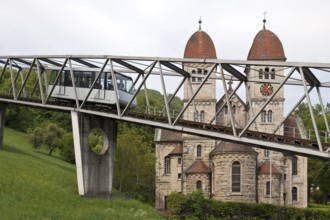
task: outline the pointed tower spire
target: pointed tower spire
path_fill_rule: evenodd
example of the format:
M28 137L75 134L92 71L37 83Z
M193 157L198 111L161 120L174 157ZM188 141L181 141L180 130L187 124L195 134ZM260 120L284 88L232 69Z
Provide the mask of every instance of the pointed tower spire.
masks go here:
M202 21L200 16L199 23L199 31L203 30L201 28Z

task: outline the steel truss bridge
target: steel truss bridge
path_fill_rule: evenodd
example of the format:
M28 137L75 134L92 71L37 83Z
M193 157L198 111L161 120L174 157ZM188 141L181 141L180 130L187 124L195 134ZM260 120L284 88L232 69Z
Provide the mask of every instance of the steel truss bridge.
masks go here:
M144 125L216 139L234 142L238 143L286 153L324 159L330 159L330 144L324 142L319 134L318 128L312 108L311 91L315 92L316 100L320 106L326 128L326 135L330 133L323 100L324 90L330 88L329 76L330 64L326 63L283 62L210 59L190 59L146 57L108 56L86 56L67 55L63 56L0 56L0 102L49 109L85 113L110 118L116 120ZM247 78L246 69L257 68L259 66L284 67L284 76L278 78L273 82L279 85L261 104L261 106L248 121L245 127L238 129L235 125L235 117L229 104L230 126L214 125L214 120L230 99L234 93L247 90L249 82L264 83L265 79L253 78ZM97 81L103 72L109 72L115 81L115 73L120 73L132 77L135 90L131 99L126 106L120 105L118 99L118 88L115 82L113 88L116 98L116 104L111 106L98 105L89 101L93 90L98 90L96 87ZM196 96L212 76L215 71L215 79L222 88L226 103L222 105L214 116L209 118L202 123L182 119L187 110L188 106L194 106ZM283 87L294 92L296 98L295 102L290 101L291 108L287 113L275 130L264 132L259 132L252 128L261 113ZM70 102L56 99L51 96L65 71L69 71L73 79L73 71L96 71L96 77L89 89L87 94L77 94L77 88L74 83L75 99ZM315 140L300 139L276 134L285 121L305 99L307 102L315 133ZM163 95L163 108L157 116L149 113L140 113L129 107L133 102L139 92L145 92L146 103L149 111L149 101L146 88L158 88ZM204 75L197 88L193 92L191 84L191 74L183 69L183 63L196 64L201 64L211 67L211 71ZM171 114L170 103L182 90L185 82L190 86L192 96L187 101L182 110L175 115ZM50 90L48 89L50 77L50 73L55 71L56 75ZM231 91L227 87L228 81L233 81L235 88ZM251 103L251 98L247 97L246 103Z

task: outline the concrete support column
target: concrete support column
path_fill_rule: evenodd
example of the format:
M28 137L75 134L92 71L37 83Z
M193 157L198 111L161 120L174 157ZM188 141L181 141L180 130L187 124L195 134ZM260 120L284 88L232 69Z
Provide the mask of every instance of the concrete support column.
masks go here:
M74 142L76 166L77 178L79 195L84 196L102 196L109 197L111 194L114 169L115 155L117 131L116 121L106 118L98 116L80 113L72 111L71 113ZM104 133L104 147L108 149L101 155L95 153L88 147L88 135L93 128L101 129Z
M0 150L4 149L3 148L3 138L4 130L5 122L6 106L5 104L0 104Z

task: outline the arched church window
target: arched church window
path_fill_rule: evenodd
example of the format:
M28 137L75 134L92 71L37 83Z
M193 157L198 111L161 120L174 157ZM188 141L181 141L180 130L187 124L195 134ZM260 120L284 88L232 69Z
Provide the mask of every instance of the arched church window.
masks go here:
M241 178L241 169L240 169L241 167L240 162L236 161L232 164L232 192L240 192L241 181L240 176Z
M196 111L194 113L194 121L198 122L199 120L199 113L200 112Z
M169 156L166 156L164 159L164 174L171 174L171 161Z
M297 175L298 173L298 168L297 170L298 166L298 158L295 156L293 156L292 159L292 175Z
M269 67L265 68L265 74L264 72L265 79L269 79L269 68L267 68Z
M293 187L292 190L292 201L297 201L298 199L298 192L297 187Z
M202 146L201 145L197 145L196 154L197 158L201 158L202 156Z
M263 70L261 69L259 69L259 79L262 79L263 77Z
M225 115L226 114L228 114L228 108L227 104L224 108Z
M209 74L208 73L208 70L204 70L203 73L205 75ZM206 82L208 81L207 79Z
M265 149L264 152L265 157L268 158L269 158L270 154L270 151Z
M270 182L269 180L266 184L266 195L270 195Z
M265 110L264 109L261 113L261 122L266 122L266 116L267 114Z
M232 109L233 114L236 114L236 106L234 105L233 104Z
M200 69L197 69L197 73L198 75L202 75L203 73L202 74L202 69L198 68ZM197 79L198 82L202 82L202 77L200 76L198 76Z
M273 67L271 70L271 79L275 79L275 69Z
M205 121L205 113L206 112L202 111L200 113L200 122L204 123Z
M197 190L201 190L202 188L202 180L201 182L200 180L196 182L196 188Z
M196 82L196 77L192 77L191 81L194 82ZM192 70L192 75L196 75L196 70Z
M268 110L267 116L267 120L268 122L272 122L272 110Z

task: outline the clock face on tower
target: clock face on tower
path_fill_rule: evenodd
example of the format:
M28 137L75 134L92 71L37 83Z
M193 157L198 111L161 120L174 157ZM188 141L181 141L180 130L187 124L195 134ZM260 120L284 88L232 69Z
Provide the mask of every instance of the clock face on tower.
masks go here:
M273 92L273 86L269 83L265 83L261 85L260 89L260 93L265 96L268 96L272 94Z

